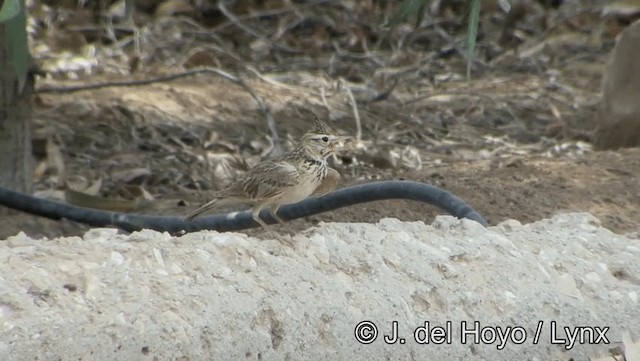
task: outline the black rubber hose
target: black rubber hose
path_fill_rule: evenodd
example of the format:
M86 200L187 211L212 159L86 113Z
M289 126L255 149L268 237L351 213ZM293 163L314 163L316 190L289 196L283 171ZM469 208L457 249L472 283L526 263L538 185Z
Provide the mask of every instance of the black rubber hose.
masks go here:
M63 218L97 227L114 226L130 232L145 228L163 232L178 233L182 231L190 232L206 229L221 231L233 231L257 227L260 226L252 220L250 211L236 212L225 214L202 217L187 223L182 217L168 216L156 216L119 213L85 208L38 198L0 187L0 205L53 219ZM457 218L467 218L478 222L484 226L488 225L485 219L462 200L448 192L439 188L419 182L407 181L383 181L363 184L343 188L318 198L310 198L296 204L281 207L278 214L283 220L291 220L365 202L392 199L402 199L420 201L439 207ZM265 208L260 217L268 224L276 223Z

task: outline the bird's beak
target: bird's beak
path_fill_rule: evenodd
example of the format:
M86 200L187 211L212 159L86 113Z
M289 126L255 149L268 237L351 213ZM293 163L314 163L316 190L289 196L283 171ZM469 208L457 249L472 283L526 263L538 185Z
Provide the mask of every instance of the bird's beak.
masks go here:
M351 136L338 136L335 141L335 148L337 148L337 150L344 150L353 149L352 145L355 138Z
M336 151L341 149L344 148L345 138L346 137L340 136L336 136L335 139L332 140L329 146L332 151Z
M345 150L345 141L347 137L339 136L335 136L335 137L329 144L327 148L328 148L329 153L334 154L338 153L344 150Z

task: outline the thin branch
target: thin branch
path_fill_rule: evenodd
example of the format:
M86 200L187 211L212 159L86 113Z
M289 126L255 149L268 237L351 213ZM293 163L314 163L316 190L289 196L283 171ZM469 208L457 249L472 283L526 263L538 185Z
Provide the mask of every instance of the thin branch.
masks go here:
M386 90L382 92L378 92L375 97L374 97L367 102L372 103L385 100L389 98L389 97L395 89L398 83L398 79L394 79L393 84Z
M362 130L357 103L349 86L343 79L340 79L340 82L344 85L345 89L350 101L354 115L354 116L356 123L357 130L356 131L356 140L360 142L362 135Z
M246 66L246 70L247 70L255 74L258 78L267 83L280 88L297 93L301 92L305 92L312 95L318 96L319 94L311 90L301 87L297 86L293 86L279 81L271 79L264 75L260 73L257 69L252 66Z
M106 82L66 87L45 87L34 90L37 93L68 93L112 87L118 87L141 86L156 83L170 81L199 74L216 74L240 86L252 96L266 120L268 128L275 144L275 151L282 151L280 138L277 132L274 119L268 106L264 101L244 80L225 71L219 68L207 67L208 68L195 69L176 74L167 75L148 79L110 82Z
M284 7L275 9L268 9L268 10L252 12L253 13L234 16L238 20L250 20L262 18L267 17L273 17L284 14L292 12L297 12L306 8L315 7L322 5L325 3L330 3L336 0L317 0L312 2L301 4L296 4L293 6L290 4ZM212 28L211 31L218 32L231 25L235 24L234 22L228 21Z
M224 15L238 27L249 34L255 37L264 41L279 50L291 53L302 53L302 51L297 50L287 46L278 44L273 41L250 27L244 24L224 6L224 2L219 0L218 4L218 8L223 15Z
M324 85L320 88L321 90L321 94L320 94L323 105L326 107L329 112L330 113L331 113L331 109L327 101L325 93L325 89Z
M103 82L91 84L86 84L64 87L42 87L34 90L35 93L69 93L81 91L85 91L111 87L118 87L141 86L157 83L170 81L194 75L206 73L214 73L222 76L235 83L239 83L240 79L217 68L206 68L204 69L199 69L191 70L180 73L167 75L146 79L137 80L117 81Z

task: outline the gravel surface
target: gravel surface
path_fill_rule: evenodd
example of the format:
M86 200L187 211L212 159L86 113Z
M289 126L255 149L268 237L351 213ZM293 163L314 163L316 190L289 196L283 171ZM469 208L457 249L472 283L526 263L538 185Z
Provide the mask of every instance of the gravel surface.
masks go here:
M112 229L91 229L84 236L34 240L21 233L0 242L0 360L385 360L392 359L583 360L625 354L627 361L640 361L640 240L611 233L588 213L570 213L526 225L511 220L486 229L474 222L441 216L431 225L388 218L376 223L327 223L281 240L258 240L239 233L195 232L178 238L149 230L123 235ZM377 330L377 338L366 345L357 341L357 332L363 342ZM397 324L397 341L392 342Z

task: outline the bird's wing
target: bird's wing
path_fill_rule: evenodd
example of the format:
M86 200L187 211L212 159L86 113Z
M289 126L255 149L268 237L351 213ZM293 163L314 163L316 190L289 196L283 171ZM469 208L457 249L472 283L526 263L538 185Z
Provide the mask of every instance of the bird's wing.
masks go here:
M330 192L336 188L339 183L341 178L340 173L336 170L332 168L327 168L327 174L320 184L317 187L311 195L315 197L320 197Z
M260 163L244 176L244 192L247 197L254 200L265 199L275 197L281 194L287 189L299 183L300 175L298 171L294 165L287 161L281 160L273 160Z

